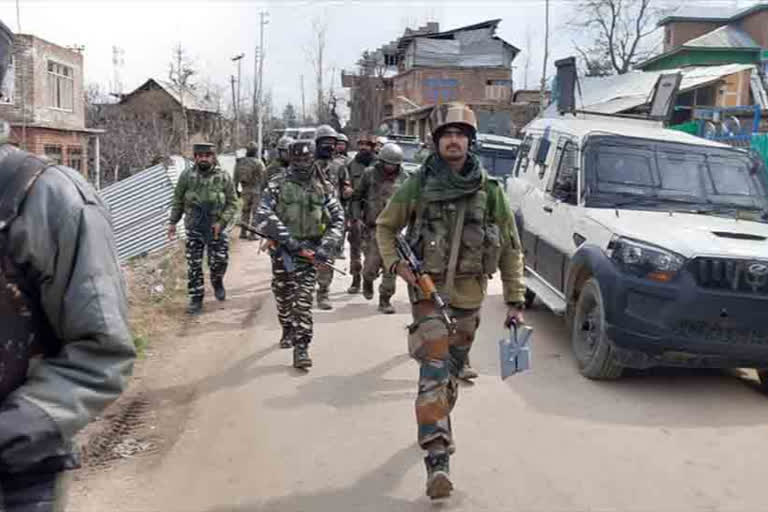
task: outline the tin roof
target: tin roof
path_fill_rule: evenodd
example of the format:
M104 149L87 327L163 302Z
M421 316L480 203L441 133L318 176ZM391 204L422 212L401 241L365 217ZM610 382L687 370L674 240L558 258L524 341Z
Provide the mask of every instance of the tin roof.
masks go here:
M133 91L125 95L121 98L120 103L124 103L128 98L142 91L150 90L154 86L160 88L172 97L177 103L181 104L181 97L179 93L179 89L171 83L163 80L151 78ZM219 113L218 107L205 98L201 98L193 91L186 91L184 94L184 105L186 109L212 113Z
M725 25L703 35L688 41L682 45L682 47L720 49L725 48L729 49L748 48L752 48L759 49L760 47L748 33L737 27L732 25Z
M745 8L741 8L730 6L719 6L709 5L705 6L692 4L683 5L676 10L671 14L662 18L658 23L658 27L673 22L683 22L688 21L697 22L729 23L740 19L753 13L768 8L768 2L760 2Z
M170 243L166 236L166 229L175 183L188 162L180 157L173 157L174 166L156 165L101 190L100 195L110 210L119 260L123 262L133 257L167 247Z

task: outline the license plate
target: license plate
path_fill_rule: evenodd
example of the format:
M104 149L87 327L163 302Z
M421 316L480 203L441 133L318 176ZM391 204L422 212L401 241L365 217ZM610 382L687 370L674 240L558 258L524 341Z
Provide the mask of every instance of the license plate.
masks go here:
M695 321L687 320L683 320L673 334L677 337L707 342L740 345L768 345L768 330L764 329L730 325L726 322Z

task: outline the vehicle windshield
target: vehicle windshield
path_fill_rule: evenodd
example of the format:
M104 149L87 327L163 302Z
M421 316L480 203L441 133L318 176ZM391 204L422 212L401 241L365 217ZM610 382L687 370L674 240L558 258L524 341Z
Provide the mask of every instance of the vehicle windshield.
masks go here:
M288 129L284 131L284 136L289 137L295 139L297 138L299 131L296 129Z
M764 167L760 166L747 154L734 149L665 142L617 136L599 136L591 138L585 151L585 189L587 206L600 207L634 206L646 209L681 209L705 213L710 212L749 210L762 212L768 209L766 194L766 177Z
M508 176L512 174L516 156L516 151L486 150L480 150L476 154L485 168L492 176L501 177Z

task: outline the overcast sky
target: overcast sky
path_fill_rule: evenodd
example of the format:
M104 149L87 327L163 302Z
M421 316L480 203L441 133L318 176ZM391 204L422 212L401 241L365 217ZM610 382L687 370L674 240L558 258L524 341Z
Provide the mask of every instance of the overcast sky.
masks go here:
M21 33L29 33L63 46L80 45L85 47L85 81L97 83L111 92L114 72L112 47L118 45L124 52L124 65L119 69L124 92L130 91L150 77L166 79L173 46L180 43L187 49L201 75L229 89L229 77L237 70L230 58L243 52L243 85L252 88L254 50L258 43L260 10L268 11L269 24L265 28L265 89L271 90L278 112L288 101L300 106L300 75L304 75L307 103L316 95L315 78L306 49L311 43L313 21L318 20L327 24L327 77L338 88L340 69L354 70L356 59L364 49L375 49L401 35L406 26L414 27L427 21L439 21L442 31L495 18L502 18L497 35L524 51L530 50L529 86L540 79L544 43L544 0L482 0L406 2L366 0L354 1L289 1L99 0L18 0ZM572 0L551 0L551 61L571 54L571 43L576 35L565 31L563 26L574 16ZM0 19L14 31L18 31L16 1L0 0ZM750 0L686 0L690 4L746 7L754 2ZM515 89L523 86L525 56L523 52L514 62ZM527 36L532 44L527 48Z

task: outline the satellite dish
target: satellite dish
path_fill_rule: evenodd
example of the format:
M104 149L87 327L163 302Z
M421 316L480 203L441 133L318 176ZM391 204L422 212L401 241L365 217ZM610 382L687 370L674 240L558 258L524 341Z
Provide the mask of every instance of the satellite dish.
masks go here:
M651 107L649 117L654 120L667 121L671 118L682 78L681 73L673 73L660 75L655 85L651 101Z

